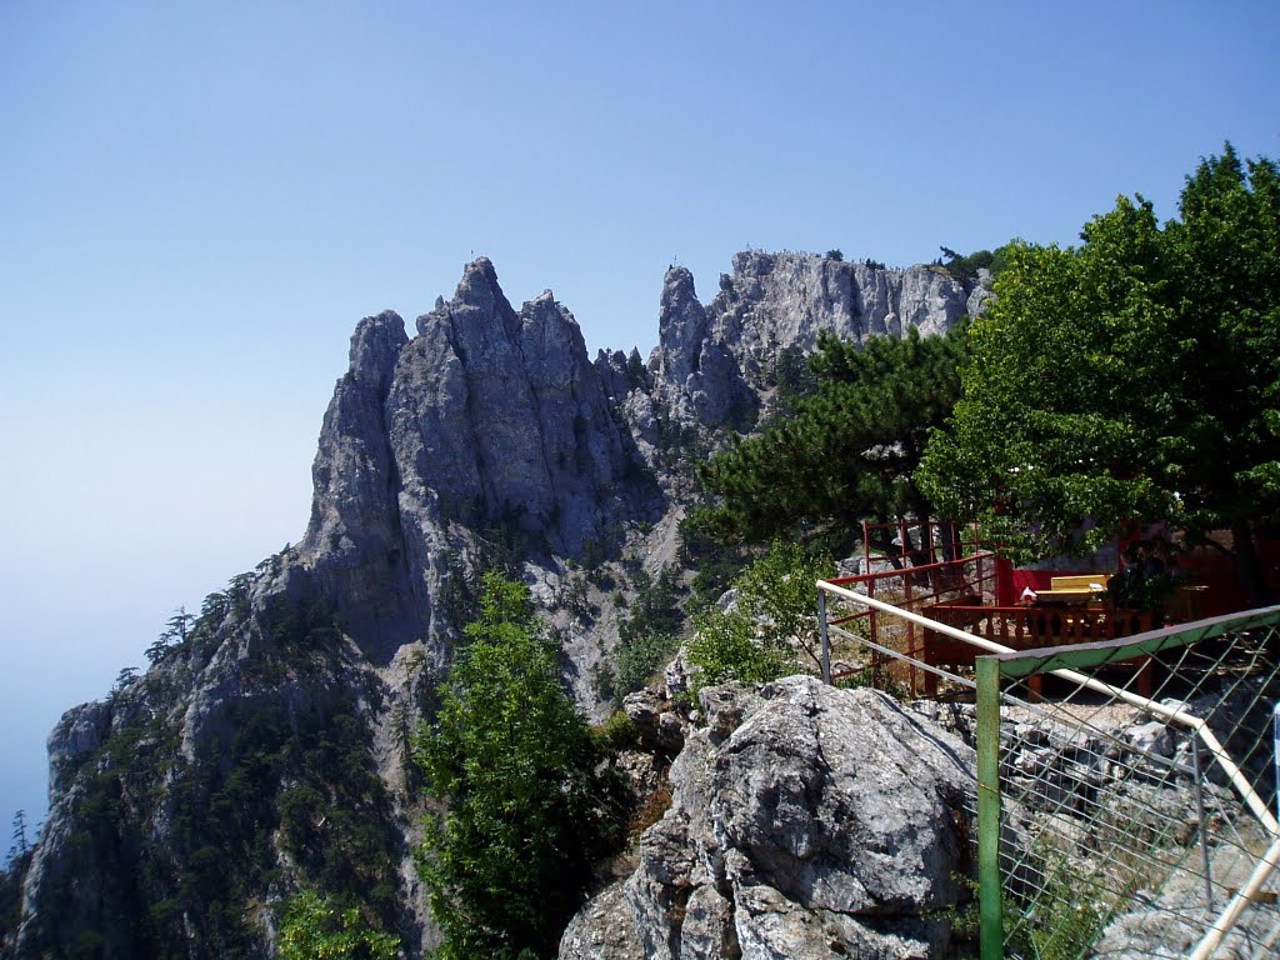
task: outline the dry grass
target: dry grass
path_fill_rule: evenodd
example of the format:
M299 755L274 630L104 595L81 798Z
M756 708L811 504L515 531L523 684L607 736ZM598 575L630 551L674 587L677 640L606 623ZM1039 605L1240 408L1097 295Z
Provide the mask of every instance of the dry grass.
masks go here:
M628 837L633 842L637 841L642 833L662 818L671 805L672 799L672 786L665 774L656 787L643 799L630 819L628 826Z

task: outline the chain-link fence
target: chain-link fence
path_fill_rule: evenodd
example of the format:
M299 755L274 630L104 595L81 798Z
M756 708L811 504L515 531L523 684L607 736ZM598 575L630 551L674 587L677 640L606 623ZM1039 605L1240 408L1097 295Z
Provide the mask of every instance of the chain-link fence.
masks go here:
M819 584L822 625L837 663L896 664L858 677L905 694L903 676L928 675L931 690L958 703L950 712L979 747L976 780L982 957L1063 960L1070 958L1271 957L1280 955L1280 881L1276 789L1273 707L1280 701L1280 607L1112 640L1022 651L848 589L851 584ZM858 627L857 609L905 624L928 643L909 645ZM923 652L945 643L968 651L941 664Z

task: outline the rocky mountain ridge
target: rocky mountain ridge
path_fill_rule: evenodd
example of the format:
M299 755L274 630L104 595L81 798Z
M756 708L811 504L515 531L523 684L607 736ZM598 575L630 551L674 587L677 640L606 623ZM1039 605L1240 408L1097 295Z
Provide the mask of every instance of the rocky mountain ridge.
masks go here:
M420 833L408 742L447 666L477 570L501 563L521 573L562 640L566 678L586 713L599 717L605 706L590 679L617 641L617 611L609 608L604 587L627 591L626 570L657 570L673 558L689 465L677 451L693 436L712 448L735 430L749 429L769 406L771 358L788 349L809 351L824 330L852 339L915 328L939 333L981 304L984 288L969 289L933 267L892 271L810 255L739 253L711 303L701 304L687 269L668 269L659 307L659 345L640 369L619 351L589 359L575 317L548 292L514 310L486 258L467 265L454 296L418 319L411 339L400 316L389 312L360 321L351 340L349 371L337 384L320 433L311 519L302 541L227 585L159 651L147 673L121 684L106 700L70 710L50 737L51 811L24 880L21 922L4 943L13 956L271 956L275 933L272 905L305 883L365 896L385 924L400 931L412 956L433 943L410 852Z

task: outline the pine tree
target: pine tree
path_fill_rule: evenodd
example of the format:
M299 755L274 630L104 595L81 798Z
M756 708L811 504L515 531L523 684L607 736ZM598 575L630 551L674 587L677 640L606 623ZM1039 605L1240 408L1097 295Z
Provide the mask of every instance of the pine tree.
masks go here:
M861 347L824 336L811 363L817 383L816 393L794 401L794 414L768 427L762 435L744 440L703 467L699 474L708 490L720 499L717 506L698 511L696 523L725 542L765 543L805 525L832 534L833 546L848 538L865 517L928 516L932 506L914 482L914 473L931 430L941 424L959 395L959 369L968 348L963 325L942 336L923 338L913 328L905 338L872 337Z
M14 815L12 827L12 846L9 854L11 860L25 857L29 849L27 834L27 824L25 810L19 808Z

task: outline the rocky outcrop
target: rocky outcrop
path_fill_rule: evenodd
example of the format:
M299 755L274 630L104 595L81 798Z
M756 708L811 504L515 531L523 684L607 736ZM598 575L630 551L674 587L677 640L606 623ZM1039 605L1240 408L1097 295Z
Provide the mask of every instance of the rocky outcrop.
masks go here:
M429 603L413 603L412 576L403 546L398 513L398 472L384 413L400 354L408 341L402 318L390 311L360 321L351 339L349 371L338 382L324 419L313 469L313 500L309 526L286 576L290 592L300 597L321 598L343 614L371 651L387 652L420 632Z
M561 960L656 958L890 958L947 956L952 942L949 918L968 896L969 844L973 754L962 741L873 690L840 691L807 677L793 677L765 686L758 694L736 684L703 691L706 726L691 732L670 773L674 800L665 816L641 837L637 871L589 903L567 929L561 948Z
M48 737L49 773L50 794L59 794L69 789L75 774L86 760L101 747L111 731L111 709L109 703L97 701L75 707L65 713Z
M970 289L938 268L918 265L901 271L804 254L745 251L733 257L733 273L720 276L720 290L706 309L697 299L691 274L684 267L671 267L665 280L660 311L660 341L649 362L657 383L656 396L676 417L708 426L741 425L750 421L783 349L813 352L822 333L857 342L874 335L903 336L910 327L927 336L943 332L985 304L988 290L985 281Z
M401 358L388 403L390 431L403 486L410 494L431 491L446 517L480 529L498 525L533 538L545 554L580 558L588 542L605 540L612 525L625 517L653 515L655 489L635 455L630 436L618 429L599 371L589 362L582 335L571 313L546 292L516 313L503 295L491 263L483 259L469 265L454 299L417 320L419 334Z
M362 321L352 339L350 370L338 384L323 427L314 469L315 491L311 521L298 551L303 585L291 584L293 593L320 593L337 607L364 650L386 663L403 643L426 638L438 648L456 625L441 617L438 601L452 575L450 559L467 553L472 533L503 540L537 564L555 566L555 558L577 559L614 541L623 522L657 520L664 504L629 432L620 427L599 369L589 361L577 321L548 291L516 312L503 294L491 262L481 258L468 266L454 296L417 320L418 335L409 341L398 316L390 312Z

